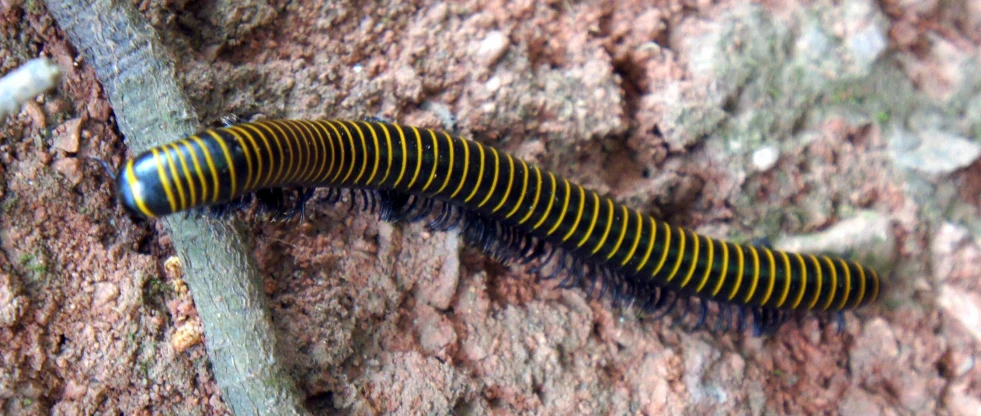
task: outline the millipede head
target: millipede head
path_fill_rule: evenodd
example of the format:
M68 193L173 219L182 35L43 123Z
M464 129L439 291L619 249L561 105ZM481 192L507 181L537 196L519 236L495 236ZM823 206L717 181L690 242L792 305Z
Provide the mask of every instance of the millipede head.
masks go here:
M133 217L152 218L172 213L170 206L166 199L162 197L164 190L159 188L159 182L144 180L147 175L144 171L150 167L143 163L137 163L140 159L131 159L125 163L117 174L115 180L117 198L126 211ZM158 186L153 186L155 182Z

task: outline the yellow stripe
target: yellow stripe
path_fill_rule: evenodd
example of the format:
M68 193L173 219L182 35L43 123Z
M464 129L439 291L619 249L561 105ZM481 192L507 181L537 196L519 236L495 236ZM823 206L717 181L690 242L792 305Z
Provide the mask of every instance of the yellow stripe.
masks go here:
M706 237L706 241L708 242L708 257L707 255L708 263L707 268L699 285L696 289L696 293L700 293L708 281L709 276L713 266L714 258L714 241L710 238ZM696 261L697 264L697 258Z
M510 218L521 206L527 192L528 178L531 175L526 163L522 160L518 160L521 164L524 173L523 178L523 184L521 193L519 195L519 199L517 203L507 215L506 213L506 218ZM541 186L541 179L536 169L536 175L538 180L536 190L536 194L530 210L519 222L519 224L523 224L532 214L537 206L538 202L538 195L540 194ZM509 160L513 158L508 155Z
M339 140L339 131L326 121L318 120L315 122L326 135L328 145L330 149L330 158L331 156L330 166L324 174L322 182L327 182L333 185L336 184L336 180L341 170L341 164L343 159L339 159L340 155L343 155L343 147ZM335 139L337 139L337 148L335 148Z
M837 270L832 259L826 256L822 256L828 264L830 268L832 273L831 277L830 294L828 298L823 307L824 310L828 310L830 308L836 293L837 287Z
M518 222L521 224L530 217L535 210L539 201L543 189L540 170L536 167L531 167L535 172L538 186L536 190L536 194L534 198L532 207L523 219ZM548 216L554 203L554 194L557 190L557 186L555 178L551 173L549 173L552 189L552 196L548 198L548 203L545 214L542 217L533 227L533 231L537 229Z
M437 169L439 165L439 149L438 140L434 132L431 130L425 129L430 135L433 145L433 167L428 180L424 185L421 192L426 192L435 178ZM453 163L453 149L451 144L450 148L449 165L450 169L447 174L447 182L451 176ZM420 164L422 159L420 154ZM418 129L412 128L417 131L418 135Z
M290 183L296 184L303 183L303 179L307 177L310 173L310 156L312 153L305 142L309 140L305 134L301 131L299 125L292 120L280 120L278 123L280 127L290 138L289 140L296 142L296 162L293 166L295 170L290 178Z
M293 150L293 144L289 134L286 133L274 119L262 122L270 131L274 141L279 143L281 147L284 143L288 150L283 152L284 157L289 157L288 161L284 162L283 167L285 171L281 177L277 178L276 184L278 185L287 183L291 177L291 172L294 166L293 158L295 154Z
M311 141L313 144L313 151L315 166L311 166L311 172L307 179L308 183L318 183L320 178L324 175L327 161L327 146L325 142L325 134L327 133L308 120L302 120L303 125L311 135Z
M286 175L280 178L277 182L277 184L284 184L291 183L296 172L296 160L295 162L296 151L293 146L293 134L288 134L284 129L281 123L275 121L271 121L266 123L270 130L276 129L280 135L277 142L285 142L285 143L289 150L288 154L289 160L285 166L287 167Z
M323 133L306 120L296 122L299 127L304 131L307 138L308 143L305 149L308 155L308 163L307 172L302 179L305 184L309 184L316 183L316 179L322 174L327 151L323 141Z
M375 148L373 149L375 154L375 165L371 169L371 176L369 176L367 181L365 181L364 185L371 185L378 174L378 166L381 166L381 150L378 144L378 133L375 133L375 129L371 127L371 125L362 121L361 123L371 132L371 141L374 142ZM365 157L368 157L368 153L365 151ZM358 175L358 179L361 179L361 175ZM364 142L364 138L360 141ZM356 178L354 182L358 182Z
M258 146L253 137L244 130L236 126L233 126L224 130L238 138L245 154L249 171L245 188L249 190L256 189L258 184L258 175L263 172L262 157L257 157L258 166L254 171L251 156L248 151L249 149L258 156ZM247 146L245 144L246 140L252 145Z
M467 176L470 172L470 146L465 139L459 142L463 143L463 177L460 178L460 183L456 185L456 190L450 195L450 199L456 198L456 196L467 182ZM442 186L437 193L441 193L446 186L450 183L450 180L453 176L453 144L450 140L450 136L446 135L446 142L449 143L450 153L450 169L446 174L446 181L444 181Z
M721 290L728 276L727 275L729 262L728 243L724 241L718 241L722 245L723 251L723 259L722 268L719 281L713 291L712 294L713 297L717 295Z
M257 177L254 184L255 188L261 188L267 186L271 181L273 168L276 164L272 157L274 153L267 137L255 125L250 123L231 127L234 129L241 129L243 133L250 137L257 136L261 139L265 148L265 153L269 158L269 166L264 169L262 167L262 155L257 146L256 152L259 162L259 167L258 174L265 173L265 177L261 180ZM215 179L215 184L218 184L217 178L218 176L214 166L210 150L205 150L206 156L209 162L211 169L212 175ZM215 197L221 192L216 187Z
M187 209L187 206L183 186L180 182L180 180L174 160L171 154L171 148L174 148L175 153L177 151L176 147L171 144L163 147L165 156L168 162L167 165L172 175L173 184L177 191L180 202L179 210Z
M201 165L200 164L195 152L190 152L191 158L195 168L195 171L202 187L202 202L206 202L209 191L207 183L207 179ZM196 136L192 136L187 140L193 140L203 152L201 153L207 153L202 140ZM215 193L217 194L218 190L217 187L217 178L213 177L215 184ZM211 168L213 172L213 166Z
M571 187L568 180L562 179L565 186L565 197L563 203L562 210L560 211L559 218L551 228L547 231L546 235L551 236L563 222L568 210L571 191ZM549 217L549 212L547 208L546 214L543 216L542 220ZM553 183L556 181L553 174L549 173L549 175L552 179ZM555 199L550 197L550 202ZM549 208L551 208L551 203L550 203Z
M658 264L654 271L653 270L652 276L656 276L665 264L667 259L670 246L671 242L671 237L672 233L669 225L665 223L664 226L666 233L664 246L662 255ZM682 233L682 250L683 248L684 235ZM657 224L651 219L652 223Z
M861 302L864 299L866 287L866 277L864 269L861 265L856 264L857 269L859 270L860 286L859 295L856 299L854 307L857 307Z
M413 177L408 186L409 189L411 189L419 177L422 169L422 161L424 158L423 151L422 138L417 128L411 127L414 133L417 148L416 167ZM436 159L434 159L434 168L436 165Z
M621 230L619 238L613 249L606 259L610 260L619 249L624 239L626 234L626 230L629 224L629 213L625 205L620 205L623 211L623 215L624 221L621 225ZM612 201L609 202L612 204Z
M503 197L499 203L492 209L492 213L497 212L506 202L509 196L510 190L512 189L514 176L514 167L513 158L506 154L505 155L509 163L509 176L508 183L505 189L505 193ZM492 146L491 149L495 154L495 158L497 154L495 149ZM506 215L505 218L509 219L511 215ZM495 170L495 183L497 179L496 172ZM496 188L496 184L492 188L492 189ZM527 184L527 180L525 180L525 185Z
M478 168L478 172L477 181L472 190L470 194L465 198L464 202L468 204L475 195L479 189L484 175L484 167L486 163L485 158L485 153L482 145L478 144L476 146L479 152L480 156L480 160ZM487 199L493 192L493 186L488 194L484 199L484 203ZM482 203L478 205L478 208L484 204ZM496 183L496 171L494 179Z
M692 236L694 239L694 249L691 261L691 265L690 269L685 278L682 282L681 287L682 288L686 287L691 279L698 263L699 257L698 258L699 251L699 247L701 238L696 233L692 232Z
M656 243L657 229L658 223L655 222L652 217L647 217L652 227L652 234L650 238L648 247L644 256L641 262L640 262L634 272L639 272L647 263L652 252L653 248ZM642 230L643 226L640 223L638 229ZM670 237L670 231L669 234Z
M200 142L205 159L208 166L215 190L212 203L217 203L220 192L220 183L219 176L210 148L204 145L205 142L202 139L195 135L190 137Z
M221 148L223 152L227 162L229 171L230 179L230 189L229 198L233 198L238 195L237 178L233 159L229 150L225 143L219 137L215 137L217 142ZM212 134L213 138L215 136L213 132Z
M667 280L668 283L675 277L683 261L686 256L685 251L685 246L686 234L684 229L677 227L680 234L680 244L678 253L678 257L676 263ZM696 237L695 246L695 253L697 256L697 248L698 242Z
M305 165L303 168L303 175L298 179L301 184L309 184L319 173L317 168L325 151L318 146L319 134L310 128L308 124L302 121L294 120L292 122L295 130L299 131L303 142L301 152L305 154Z
M814 265L817 272L816 281L816 289L813 297L807 308L810 310L814 309L819 299L822 290L823 280L823 274L821 268L820 263L816 257L812 255L808 255Z
M643 219L639 211L633 211L637 217L637 229L634 241L630 249L625 257L621 263L621 267L624 267L631 260L639 245L640 240L643 226ZM624 231L627 227L627 224L624 224ZM626 206L623 206L626 212L627 211Z
M613 205L612 200L606 199L610 214L608 216L607 226L602 237L596 246L592 251L591 254L596 254L599 249L604 245L608 237L612 227L614 216L615 207ZM618 242L617 247L620 246ZM592 194L596 195L595 193ZM621 235L622 238L622 232Z
M393 147L392 140L389 130L382 124L376 123L372 126L381 129L384 133L386 140L387 165L385 173L383 177L379 182L379 184L384 184L390 176L391 168L393 164L393 160L392 151Z
M348 168L347 172L344 176L340 181L341 184L349 184L348 180L352 175L354 171L355 165L358 163L355 159L357 153L354 140L354 136L344 121L336 122L344 131L351 149L350 165Z
M367 166L367 162L366 143L363 135L357 125L345 120L338 120L337 124L343 129L347 136L351 149L350 165L348 171L342 179L342 183L348 183L356 185L359 180L366 170ZM361 166L358 177L357 175L352 182L347 182L353 175L356 166ZM360 140L362 144L362 151L358 151L356 146L357 142L356 140ZM364 159L360 162L356 159L359 155ZM357 134L351 129L352 125L357 132Z
M134 170L134 160L130 159L127 163L126 168L126 177L127 183L130 189L130 192L137 207L141 212L144 215L149 218L153 218L157 216L148 209L142 197L144 192L143 186L141 182L137 180Z
M839 259L839 261L845 269L845 279L844 294L843 298L837 308L839 311L843 310L849 298L850 294L851 277L850 270L847 263L843 260Z
M304 126L298 120L282 120L281 123L287 128L298 144L297 155L303 158L302 164L298 164L297 169L297 175L294 179L293 183L301 184L307 183L307 179L311 173L311 156L315 155L317 151L310 148L313 144L312 139ZM243 189L248 190L248 182ZM249 177L251 175L247 175L247 182Z
M765 306L773 294L773 290L775 286L776 273L775 264L776 266L776 261L771 250L763 247L764 254L765 253L770 261L770 280L766 295L760 305Z
M738 266L737 275L736 274L737 279L733 289L730 293L727 299L730 301L735 298L738 293L738 291L741 287L742 280L744 276L744 253L741 245L734 244L737 250L738 258L737 262Z
M310 175L311 157L314 153L310 148L310 137L303 130L302 126L298 123L292 120L284 120L283 123L285 127L289 129L293 137L297 144L297 170L294 175L293 183L304 183L305 178Z
M574 224L570 228L562 240L564 242L569 239L576 230L582 217L585 206L585 192L581 186L576 185L577 188L580 194L580 200L577 211L577 215ZM596 214L598 210L598 199L597 204L594 210L593 221L592 225L596 225L595 224L596 218ZM584 238L576 248L580 247L585 242L585 238ZM592 230L591 226L588 231L585 237L587 237Z
M784 278L786 282L784 289L778 302L776 306L778 308L782 307L786 301L789 294L792 277L789 258L785 252L780 251L779 253L783 258L785 266L785 273Z
M798 253L794 253L798 260L800 264L802 273L801 284L801 288L799 293L792 306L793 309L797 309L803 299L806 290L807 284L807 276L806 265L802 256Z
M361 141L361 157L365 159L361 163L361 169L358 174L351 183L357 185L368 168L368 144L364 139L364 133L356 123L346 122L340 122L341 126L351 136L351 169L345 177L343 182L346 183L348 179L354 171L354 165L358 163L354 159L354 157L358 152L355 145L355 137L348 125L352 127L358 132L357 139Z
M400 126L396 125L392 125L393 128L395 128L399 135L400 139L400 146L402 150L402 159L400 171L398 175L395 183L392 188L397 188L401 182L403 178L404 174L406 170L407 160L407 151L406 138L403 130Z
M234 137L238 142L246 161L247 171L245 190L250 190L252 185L253 185L255 173L253 165L252 157L249 153L250 147L244 138L240 136L237 131L230 129L225 129L225 132Z
M326 132L319 128L308 120L304 120L303 124L305 128L309 133L311 137L313 158L314 163L311 167L310 175L307 179L308 183L313 184L319 183L318 179L324 175L326 169L328 152L325 140Z
M749 303L754 296L758 286L760 270L761 268L759 256L758 251L755 247L747 247L752 255L754 262L753 273L754 275L753 282L747 295L744 300L744 303Z
M197 206L197 191L192 179L192 175L186 160L181 149L188 145L187 141L181 141L173 145L176 154L180 162L181 167L188 185L190 197L190 203L189 207Z
M482 201L478 205L478 209L484 206L488 202L490 198L494 193L497 188L498 176L499 178L500 163L498 154L494 148L490 146L490 149L494 157L494 173L491 185L490 190ZM507 196L507 192L510 190L510 182L505 191L505 200ZM492 213L497 211L496 208L492 210ZM477 188L473 191L476 192ZM503 203L504 199L500 202Z
M267 177L263 184L265 186L269 186L281 183L283 175L283 169L286 165L285 160L285 152L282 145L279 140L274 137L266 137L269 136L273 136L271 129L264 123L255 123L251 126L245 126L255 128L258 134L266 141L267 145L271 142L275 147L276 151L272 152L272 148L270 145L270 155L274 154L278 154L278 162L272 162L272 157ZM275 176L272 175L273 168L277 168ZM261 128L265 130L258 130Z

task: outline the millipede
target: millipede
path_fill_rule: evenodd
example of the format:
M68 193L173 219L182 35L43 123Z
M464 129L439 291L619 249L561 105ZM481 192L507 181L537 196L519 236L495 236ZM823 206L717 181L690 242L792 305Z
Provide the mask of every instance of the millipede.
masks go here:
M608 291L616 302L629 301L658 316L678 308L700 310L696 329L705 322L709 304L719 312L716 328L736 326L742 331L751 314L754 335L775 331L789 315L800 310L825 312L841 320L842 312L874 302L881 288L877 272L856 262L830 256L785 252L758 245L742 245L704 236L657 219L486 145L444 132L371 120L266 120L210 129L147 151L125 162L116 176L116 191L124 209L137 216L153 218L203 207L227 204L259 191L274 189L301 189L300 208L316 187L330 188L334 200L339 189L351 189L354 200L358 193L387 220L417 220L435 214L430 226L440 229L460 228L465 242L500 260L539 261L531 270L546 279L566 271L561 287L586 286L588 298L599 280L602 294ZM542 265L556 263L551 273L543 273Z

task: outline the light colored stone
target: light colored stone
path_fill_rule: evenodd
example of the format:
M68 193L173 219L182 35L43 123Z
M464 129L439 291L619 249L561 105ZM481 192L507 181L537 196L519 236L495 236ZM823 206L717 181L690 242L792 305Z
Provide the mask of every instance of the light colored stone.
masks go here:
M510 42L506 34L500 31L491 31L480 43L476 55L477 61L487 66L491 66L497 63L502 58L509 48Z
M752 156L752 162L755 169L760 172L764 172L768 171L774 167L779 158L779 150L774 146L765 146L755 151Z
M918 146L906 152L899 151L894 153L896 163L903 167L927 174L940 175L948 174L971 164L981 155L981 145L962 137L942 131L927 131L919 134L920 142Z

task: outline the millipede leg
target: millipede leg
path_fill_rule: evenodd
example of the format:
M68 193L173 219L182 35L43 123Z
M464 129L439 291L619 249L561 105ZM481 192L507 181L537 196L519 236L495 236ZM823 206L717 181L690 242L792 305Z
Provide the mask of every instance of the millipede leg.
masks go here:
M302 219L305 215L305 205L313 196L315 188L307 188L301 187L296 189L297 194L296 201L291 209L283 214L282 218L287 221L293 219L298 213Z
M660 301L669 296L664 296L658 301L659 305L655 305L655 310L659 308L663 308L660 314L652 318L652 320L659 320L665 316L673 310L680 296L671 292L667 292L672 294L670 303L665 305Z
M752 308L753 322L753 335L757 337L762 334L764 325L762 321L764 318L764 313L765 311L759 308Z
M721 315L724 319L724 326L721 330L724 332L728 332L731 326L733 316L732 313L732 305L725 304L724 307L724 313Z
M553 271L546 277L545 277L540 280L549 280L553 279L562 271L567 269L566 263L568 259L564 252L559 260L555 262L555 267Z
M672 326L676 327L680 325L681 323L685 321L690 311L691 305L690 297L685 296L682 300L682 304L681 308L683 308L681 313L673 324Z
M720 333L720 331L728 331L729 327L730 318L731 312L730 305L717 303L718 310L716 314L716 324L712 331L714 333Z
M533 274L538 274L545 265L549 263L557 250L555 246L550 246L548 253L545 258L537 265L529 269L529 272Z
M574 259L573 261L567 277L557 286L560 288L571 288L577 286L584 274L584 266L582 260Z
M403 220L406 220L409 216L417 207L420 197L412 195L407 197L407 205L405 206L398 212L397 217L392 222L399 222Z
M373 191L369 191L365 189L362 189L362 194L366 201L366 207L368 213L376 213L376 193Z
M357 206L357 200L356 196L357 194L354 190L350 190L348 193L350 197L350 204L348 212L348 214L352 214L354 213Z
M527 264L543 255L545 250L545 244L546 244L544 240L539 240L535 243L529 236L528 242L530 247L526 247L521 254L521 260L518 262L521 264Z
M598 299L602 299L611 286L611 282L605 281L605 279L602 283L601 287L600 292L597 296Z
M656 288L645 295L646 299L641 307L645 314L649 314L653 313L657 304L663 296L663 292L660 288Z
M448 231L456 229L460 224L463 220L465 214L460 211L456 206L450 205L449 213L446 219L446 223L442 229L442 231ZM473 222L479 221L479 219L474 219ZM483 224L483 221L480 222Z
M692 329L694 331L698 330L705 323L708 312L708 305L706 300L699 298L699 306L700 312L699 317L695 325Z
M585 299L587 300L591 299L594 290L598 279L606 284L606 279L604 278L602 273L597 274L594 270L593 272L589 274L589 284L585 294Z
M415 215L408 219L407 222L416 222L421 220L425 218L431 214L433 210L434 206L434 200L428 198L416 197L422 199L422 205L418 209Z
M328 188L328 192L326 198L323 200L329 204L336 204L341 198L341 188Z
M449 212L448 204L443 203L440 207L440 211L436 218L428 224L428 228L435 230L440 230L442 226L445 222Z
M378 191L378 197L380 208L380 216L383 221L395 223L403 219L412 207L409 203L410 199L415 203L416 198L410 196L410 195L394 191Z
M739 306L737 309L737 315L736 319L738 320L737 327L737 331L741 333L745 331L746 327L746 322L748 318L746 316L746 307Z

